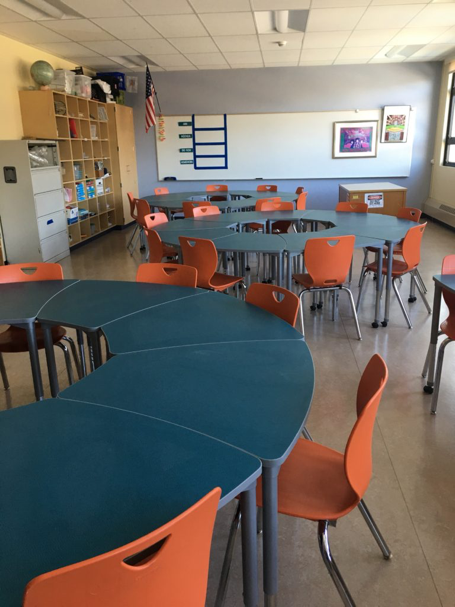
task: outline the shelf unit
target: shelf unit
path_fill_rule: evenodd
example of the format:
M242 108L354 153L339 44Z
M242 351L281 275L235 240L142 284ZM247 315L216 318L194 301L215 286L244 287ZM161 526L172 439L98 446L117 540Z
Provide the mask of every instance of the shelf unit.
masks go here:
M63 185L72 199L65 205L77 208L77 222L68 225L69 245L74 246L108 230L117 223L115 210L114 183L112 172L111 140L109 134L107 104L100 102L70 95L61 92L49 90L50 91L19 91L24 133L24 137L39 139L55 139L58 143ZM109 173L105 176L104 169Z

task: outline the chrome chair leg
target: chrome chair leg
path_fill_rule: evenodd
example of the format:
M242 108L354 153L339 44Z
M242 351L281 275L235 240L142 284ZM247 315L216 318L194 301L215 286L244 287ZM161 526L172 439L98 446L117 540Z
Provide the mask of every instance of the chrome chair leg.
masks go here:
M378 528L365 503L363 499L359 501L358 507L366 523L378 545L382 553L385 560L388 560L392 558L392 554L388 546Z
M140 226L136 223L135 227L129 240L126 248L129 250L130 247L134 238L139 227Z
M430 315L432 312L431 308L426 298L423 290L418 280L416 279L415 272L411 272L411 279L417 288L427 310Z
M425 294L429 291L428 290L426 286L418 269L418 267L415 271L417 279L418 279L420 283Z
M299 295L300 303L299 312L300 310L301 329L302 335L305 340L304 320L303 305L303 301L304 295L309 291L304 290L302 291L301 291Z
M450 338L446 338L441 344L439 348L435 373L434 390L432 397L431 408L431 414L436 415L438 400L442 371L445 349L448 344L452 341Z
M428 348L427 353L422 372L422 378L426 378L428 371L429 365L430 353L431 343ZM437 335L438 339L443 333L440 329L438 332L438 337Z
M361 273L360 273L358 286L360 289L365 273L365 269L368 264L368 251L365 247L364 252L364 256L361 269Z
M313 440L309 432L305 426L302 431L302 435L304 438L313 442Z
M346 291L348 294L353 314L356 327L357 335L359 340L362 340L362 337L359 324L356 308L353 296L351 290L348 288L343 286L342 285L341 290Z
M81 366L76 346L73 339L66 335L62 337L62 340L68 342L70 347L73 358L77 373L79 379L82 379L84 375Z
M328 535L328 531L329 521L319 521L318 526L318 542L322 558L342 600L345 607L355 607L355 604L336 564L331 553Z
M61 342L58 342L54 345L62 350L64 354L67 372L69 385L73 385L74 383L74 376L69 351L67 346Z
M399 304L407 322L409 329L413 329L412 324L403 302L396 284L396 280L394 277L392 280L392 285L399 303Z
M361 298L363 291L365 280L367 273L368 272L364 271L361 276L361 277L359 285L359 290L357 299L356 310L358 312L360 306Z
M0 351L0 373L2 378L4 389L5 390L9 390L10 387L9 382L3 357L2 353Z
M215 602L215 607L222 607L225 601L228 585L230 572L237 534L240 527L241 519L241 511L240 500L239 502L234 517L231 524L227 546L222 568L221 575Z

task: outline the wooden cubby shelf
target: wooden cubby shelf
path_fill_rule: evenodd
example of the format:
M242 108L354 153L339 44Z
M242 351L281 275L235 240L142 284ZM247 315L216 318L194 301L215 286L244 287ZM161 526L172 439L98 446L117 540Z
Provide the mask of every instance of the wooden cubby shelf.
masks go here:
M114 181L111 171L111 155L107 104L70 95L61 92L49 90L50 91L20 91L20 100L25 138L35 139L58 140L63 185L67 193L68 200L66 206L77 207L78 221L68 225L68 232L70 247L85 241L117 225L114 196ZM81 220L81 209L86 209L90 215ZM104 169L108 170L108 175L104 175Z

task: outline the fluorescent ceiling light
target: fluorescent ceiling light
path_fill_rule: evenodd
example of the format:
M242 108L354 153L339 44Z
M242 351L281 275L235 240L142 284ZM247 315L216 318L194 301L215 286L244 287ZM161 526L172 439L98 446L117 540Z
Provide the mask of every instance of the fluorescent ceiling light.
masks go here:
M279 10L275 11L260 11L254 12L257 27L259 34L282 33L282 34L299 32L300 33L305 31L309 12L308 10Z
M421 49L425 45L403 45L399 46L394 46L387 52L385 54L386 57L391 59L397 57L397 56L402 57L408 58Z
M1 3L4 7L8 8L28 18L34 20L59 19L65 19L81 17L81 15L61 2L60 0L2 0Z

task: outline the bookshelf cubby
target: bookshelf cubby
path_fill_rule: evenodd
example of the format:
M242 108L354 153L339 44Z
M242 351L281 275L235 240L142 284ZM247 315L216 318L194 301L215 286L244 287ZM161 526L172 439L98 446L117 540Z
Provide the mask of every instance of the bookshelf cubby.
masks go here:
M69 199L65 206L77 207L77 222L68 225L68 232L70 247L85 241L109 229L117 224L114 201L114 181L111 171L111 144L108 125L108 114L105 103L65 94L61 92L50 91L20 91L21 112L25 138L53 140L57 140L59 149L63 182Z

